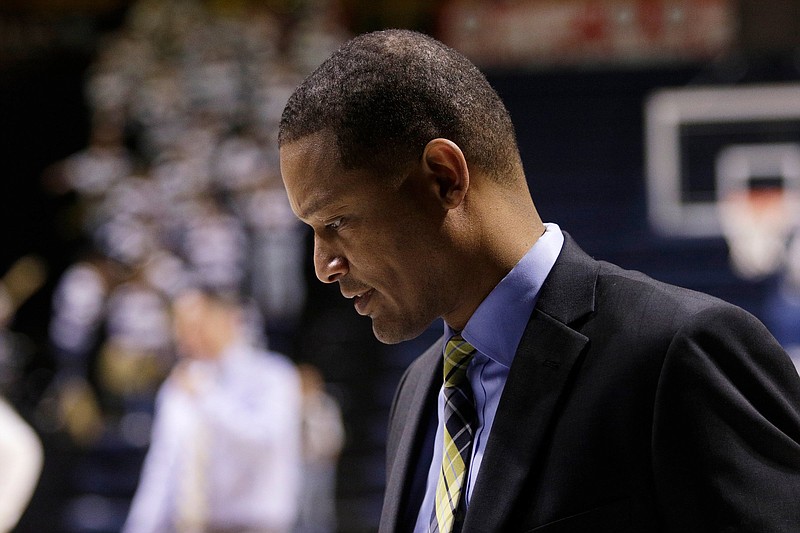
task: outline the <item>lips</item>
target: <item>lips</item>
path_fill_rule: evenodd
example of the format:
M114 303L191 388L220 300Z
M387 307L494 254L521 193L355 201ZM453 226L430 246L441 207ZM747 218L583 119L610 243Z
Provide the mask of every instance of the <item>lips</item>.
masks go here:
M367 308L374 291L375 290L371 289L366 292L353 296L354 302L354 306L359 315L367 315Z

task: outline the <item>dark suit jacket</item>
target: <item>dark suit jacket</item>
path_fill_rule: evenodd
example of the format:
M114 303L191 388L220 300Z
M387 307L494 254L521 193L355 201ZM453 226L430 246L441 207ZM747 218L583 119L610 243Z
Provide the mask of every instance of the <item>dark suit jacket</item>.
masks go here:
M540 533L569 532L800 532L800 378L786 353L757 319L739 308L709 296L652 280L644 275L591 259L567 235L563 250L546 281L512 364L465 520L463 532L527 531ZM409 367L400 384L391 413L387 455L387 485L380 529L382 533L406 531L413 527L403 520L417 511L419 502L410 502L411 486L426 474L431 452L428 429L435 414L436 395L441 384L441 339Z

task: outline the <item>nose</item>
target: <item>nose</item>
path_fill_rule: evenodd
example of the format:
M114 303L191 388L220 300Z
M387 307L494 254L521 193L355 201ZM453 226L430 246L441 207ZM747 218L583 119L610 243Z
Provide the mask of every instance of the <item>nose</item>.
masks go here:
M319 238L315 237L314 244L314 265L316 274L319 280L325 283L333 283L348 273L349 267L347 261L341 254L337 253L328 246L321 242Z

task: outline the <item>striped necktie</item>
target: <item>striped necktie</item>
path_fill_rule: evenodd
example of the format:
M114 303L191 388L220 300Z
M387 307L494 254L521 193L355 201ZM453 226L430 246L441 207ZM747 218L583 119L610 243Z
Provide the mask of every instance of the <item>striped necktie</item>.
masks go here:
M466 508L463 494L467 478L467 473L472 451L476 420L474 401L469 382L466 377L466 370L476 350L458 334L448 341L444 354L444 422L442 467L437 485L434 511L429 530L433 533L448 533L460 531Z

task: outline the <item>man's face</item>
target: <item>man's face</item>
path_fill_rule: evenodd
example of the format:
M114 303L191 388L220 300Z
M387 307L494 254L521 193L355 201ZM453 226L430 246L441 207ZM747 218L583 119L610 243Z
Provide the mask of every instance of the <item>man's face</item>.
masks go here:
M234 335L237 322L237 312L235 308L216 301L197 291L189 291L178 296L172 305L173 315L173 331L177 350L181 356L193 359L208 360L218 359L222 355L222 351L231 341Z
M173 304L173 325L175 341L179 354L185 357L196 359L210 359L210 350L205 331L210 325L207 320L208 314L208 303L203 295L195 292L189 292L178 297Z
M355 309L359 314L371 317L376 338L388 344L415 337L424 331L434 319L444 314L448 304L444 296L447 286L440 277L446 270L438 242L442 234L442 215L420 181L414 179L414 171L399 184L391 184L362 170L345 170L341 168L334 138L331 133L319 132L284 145L280 150L281 171L293 212L315 230L314 261L317 278L326 283L338 282L343 295L354 300Z

